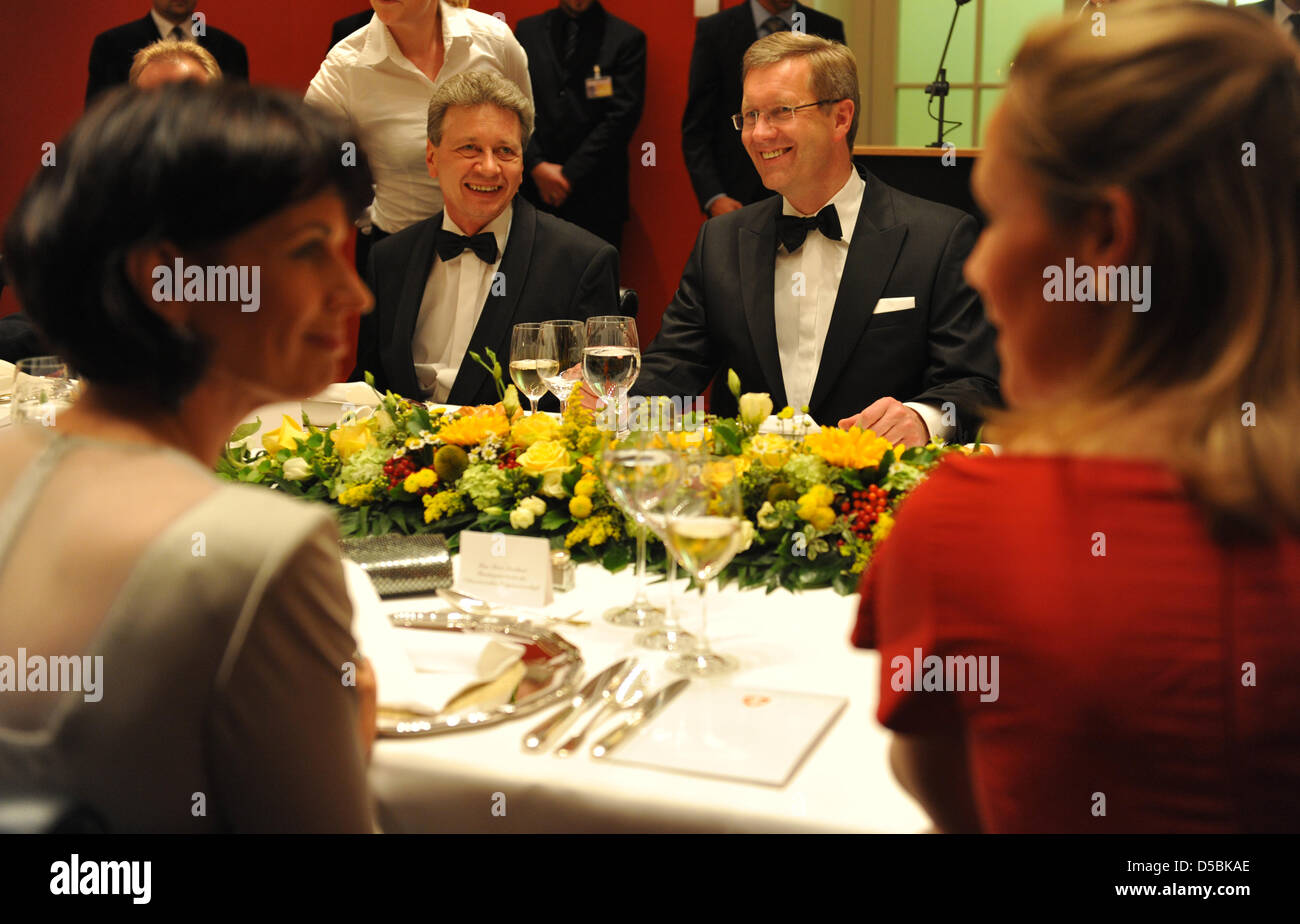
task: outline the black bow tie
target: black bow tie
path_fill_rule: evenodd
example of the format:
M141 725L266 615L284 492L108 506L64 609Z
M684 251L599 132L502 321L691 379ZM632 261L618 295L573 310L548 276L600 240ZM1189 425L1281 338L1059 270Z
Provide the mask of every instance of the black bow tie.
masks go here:
M439 229L435 242L436 250L440 259L446 262L458 256L466 249L472 250L482 261L490 265L496 262L498 252L495 236L488 232L482 232L471 237L467 237L446 229Z
M802 217L791 215L781 215L777 217L776 233L779 243L784 244L788 254L797 251L803 244L809 232L814 229L820 231L827 239L837 241L842 239L842 232L837 212L834 205L827 205L814 217Z

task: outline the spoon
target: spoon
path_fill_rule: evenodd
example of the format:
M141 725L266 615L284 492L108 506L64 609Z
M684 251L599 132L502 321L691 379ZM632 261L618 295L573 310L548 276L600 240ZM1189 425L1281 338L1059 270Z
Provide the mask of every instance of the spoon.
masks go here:
M636 667L617 687L612 693L607 693L604 702L590 721L579 731L560 746L555 752L557 756L566 757L576 752L590 732L611 713L634 707L644 698L648 684L649 675L644 667Z

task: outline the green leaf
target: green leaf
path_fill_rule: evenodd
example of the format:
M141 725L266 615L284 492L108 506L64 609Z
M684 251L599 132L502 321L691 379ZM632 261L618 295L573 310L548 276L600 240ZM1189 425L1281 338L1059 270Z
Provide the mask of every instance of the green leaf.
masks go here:
M262 425L259 417L253 421L237 426L230 436L227 442L232 443L237 442L246 438L257 432L261 429Z
M631 553L625 544L615 543L608 548L601 559L602 566L608 571L616 573L626 567L631 559Z
M540 523L540 527L543 531L550 532L561 528L567 525L570 521L570 516L566 511L558 509L550 509L543 516Z
M743 435L738 424L734 421L726 419L719 419L714 423L713 431L715 451L722 455L740 455Z

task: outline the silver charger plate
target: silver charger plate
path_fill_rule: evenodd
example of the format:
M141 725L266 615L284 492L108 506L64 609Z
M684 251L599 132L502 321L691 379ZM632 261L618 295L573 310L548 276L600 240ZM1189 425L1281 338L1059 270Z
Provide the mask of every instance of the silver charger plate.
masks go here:
M513 701L488 709L477 708L433 715L381 708L377 717L378 734L382 737L425 736L484 727L528 715L557 704L571 696L578 685L584 662L577 647L552 630L535 624L498 616L475 617L457 612L403 611L390 614L389 620L395 627L445 632L470 633L497 637L524 645L525 672Z

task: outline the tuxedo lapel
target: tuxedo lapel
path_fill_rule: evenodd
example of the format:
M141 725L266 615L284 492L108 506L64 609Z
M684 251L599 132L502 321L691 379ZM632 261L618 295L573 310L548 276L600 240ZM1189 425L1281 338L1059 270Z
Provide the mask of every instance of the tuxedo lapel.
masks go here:
M522 197L517 196L513 203L513 214L504 252L498 270L504 281L504 294L493 294L500 288L494 283L485 301L468 348L478 353L486 360L485 348L493 349L502 367L504 379L508 382L510 335L523 286L530 266L536 235L536 210ZM477 394L492 380L487 371L469 357L467 349L448 399L449 404L473 404Z
M831 395L847 363L858 352L858 346L873 317L874 308L890 278L907 232L906 224L896 224L887 187L866 170L860 169L866 186L825 340L810 404L811 413L816 417L818 407ZM832 425L835 421L820 421Z
M422 393L414 368L412 344L426 286L433 267L436 235L442 223L442 212L426 222L416 242L409 258L393 324L394 335L382 347L383 368L393 371L393 390L406 395L417 395Z
M776 246L775 225L782 201L781 197L773 197L754 209L754 218L739 229L739 249L740 283L743 305L755 352L774 403L778 408L785 406L786 398L775 329L774 281Z

